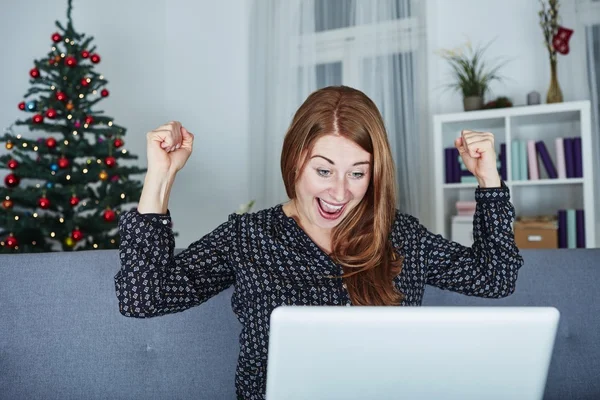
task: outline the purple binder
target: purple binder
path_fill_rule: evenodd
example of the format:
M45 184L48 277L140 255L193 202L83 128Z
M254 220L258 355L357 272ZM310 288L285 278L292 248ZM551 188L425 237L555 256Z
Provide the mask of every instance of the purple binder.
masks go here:
M507 180L507 176L506 155L506 145L505 143L501 143L500 148L500 172L501 178L504 182L505 181Z
M577 231L576 240L577 248L585 248L585 227L584 210L580 209L576 209L576 227Z
M583 177L583 173L582 152L582 144L581 137L575 137L573 139L574 171L574 177Z
M536 149L539 155L546 170L547 174L550 179L557 179L558 175L555 167L545 145L541 140L536 143Z
M564 138L564 150L565 156L566 170L567 178L574 178L575 176L574 156L573 145L573 138Z
M452 168L452 157L451 148L446 148L444 149L445 155L444 153L445 161L445 182L448 183L453 183Z
M562 209L558 211L558 248L567 248L567 215L566 210Z
M454 182L458 182L457 183L461 182L461 170L460 165L458 159L459 161L460 154L458 149L456 148L452 148L452 152L453 156L452 155L453 165L453 170Z

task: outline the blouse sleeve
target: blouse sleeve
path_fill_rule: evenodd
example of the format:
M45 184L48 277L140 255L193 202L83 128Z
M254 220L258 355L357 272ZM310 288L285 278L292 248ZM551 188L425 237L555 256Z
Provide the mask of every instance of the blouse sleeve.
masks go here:
M228 259L229 250L236 227L236 219L234 215L230 216L229 220L201 239L193 243L181 253L174 255L175 243L170 214L140 214L136 209L121 215L119 222L120 244L119 254L121 267L114 279L121 314L130 317L147 318L182 311L202 303L232 285L235 281L234 271Z
M523 264L523 260L515 243L512 226L515 215L514 208L510 200L509 190L503 182L501 188L478 188L475 193L476 207L473 224L473 244L469 248L428 231L419 223L418 229L427 284L468 295L495 298L508 296L514 292L519 269Z

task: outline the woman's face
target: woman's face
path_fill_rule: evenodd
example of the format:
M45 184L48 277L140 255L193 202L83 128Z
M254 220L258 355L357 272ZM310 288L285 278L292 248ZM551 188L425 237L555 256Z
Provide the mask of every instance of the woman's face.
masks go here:
M309 159L296 184L296 196L295 203L303 227L310 229L315 228L330 230L340 223L351 210L358 205L365 195L369 185L371 169L371 155L351 140L338 135L330 134L318 139L309 155Z

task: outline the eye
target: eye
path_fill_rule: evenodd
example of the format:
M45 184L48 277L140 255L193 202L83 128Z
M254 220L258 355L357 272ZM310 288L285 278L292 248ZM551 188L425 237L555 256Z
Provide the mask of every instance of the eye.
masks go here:
M331 172L330 170L322 169L318 168L320 169L317 169L317 174L322 177L327 177L331 176Z
M350 174L353 179L360 179L364 177L365 175L365 173L361 172L353 172Z

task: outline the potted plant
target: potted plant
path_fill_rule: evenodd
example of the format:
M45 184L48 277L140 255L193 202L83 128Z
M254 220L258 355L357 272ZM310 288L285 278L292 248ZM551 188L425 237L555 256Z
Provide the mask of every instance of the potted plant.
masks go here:
M507 62L496 62L487 66L483 59L484 54L491 42L482 47L473 48L469 41L465 45L456 49L439 51L440 56L449 62L452 72L453 82L446 86L457 91L462 94L464 110L467 111L483 109L484 103L484 97L489 88L491 82L495 80L500 80L503 78L498 74L498 70Z

